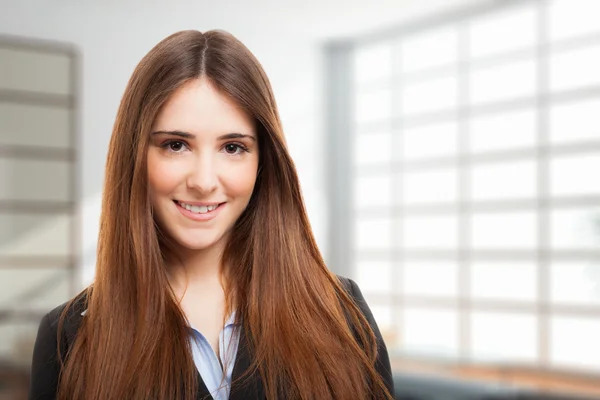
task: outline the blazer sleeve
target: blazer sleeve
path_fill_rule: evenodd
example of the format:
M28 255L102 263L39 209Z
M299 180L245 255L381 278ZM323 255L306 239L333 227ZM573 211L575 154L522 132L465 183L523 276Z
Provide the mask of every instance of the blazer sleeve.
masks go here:
M358 306L367 320L376 337L377 347L377 352L376 369L382 378L392 396L394 396L394 386L392 373L388 351L380 331L369 307L357 284L353 280L346 278L349 283L350 292Z
M57 326L56 321L51 321L50 314L46 314L40 323L34 347L31 369L29 400L52 400L56 399L56 395L60 370L60 364L57 353Z

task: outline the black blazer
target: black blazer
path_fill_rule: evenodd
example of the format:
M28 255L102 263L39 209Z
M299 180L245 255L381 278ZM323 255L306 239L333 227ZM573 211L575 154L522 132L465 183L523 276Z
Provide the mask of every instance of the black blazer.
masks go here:
M60 369L57 353L57 327L60 316L67 304L63 304L44 316L40 324L34 349L32 364L29 400L55 400ZM232 376L232 385L230 395L230 400L266 399L260 376L255 374L243 384L233 382L250 367L252 356L248 351L245 332L242 328L240 335L240 342ZM376 367L392 394L394 393L392 376L388 352L385 344L371 312L360 290L354 281L340 276L341 281L364 314L376 334L378 345L378 356ZM60 349L63 358L75 338L82 318L81 314L84 310L83 301L75 302L74 307L65 320ZM198 373L197 377L199 384L196 399L200 400L213 399Z

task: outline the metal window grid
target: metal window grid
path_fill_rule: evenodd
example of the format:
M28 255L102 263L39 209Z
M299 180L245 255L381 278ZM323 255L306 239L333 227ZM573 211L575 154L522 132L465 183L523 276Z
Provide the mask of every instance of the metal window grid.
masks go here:
M554 92L549 90L549 55L577 48L600 44L600 35L587 35L554 42L548 38L548 0L507 1L467 8L415 23L389 29L357 39L341 40L329 44L326 49L328 64L327 76L329 149L333 149L328 167L329 201L329 245L327 259L333 271L356 278L355 260L391 261L392 294L376 294L369 297L377 305L393 305L392 324L401 326L405 306L419 306L435 309L453 309L459 311L459 359L468 363L470 356L470 318L473 311L527 312L537 316L538 365L545 368L549 365L549 333L551 315L600 317L600 306L567 305L553 304L550 300L550 261L587 260L600 260L600 250L564 250L551 248L549 234L551 209L600 205L600 196L588 195L553 197L550 193L550 158L559 155L600 154L600 139L568 144L550 144L549 133L550 105L582 100L600 98L600 85ZM368 82L360 88L360 94L392 85L392 115L390 119L357 125L350 120L356 89L353 83L351 55L354 50L373 43L402 38L448 24L456 25L459 33L457 65L437 67L401 75L397 67L398 55L392 57L392 75L385 79ZM395 156L391 162L358 167L352 164L352 144L354 135L382 128L391 132L391 146L401 155L403 129L456 119L458 126L458 153L456 157L441 157L412 161L403 160L401 156ZM450 204L426 204L408 205L402 203L402 185L398 184L392 189L392 207L374 207L352 210L355 177L375 177L390 173L396 174L445 167L458 167L458 201ZM532 49L519 50L473 60L467 58L467 23L474 18L519 6L531 3L536 9L537 26L537 45ZM535 302L474 300L469 296L471 265L474 260L534 261L537 266L537 292ZM469 151L469 120L476 116L526 108L534 109L537 122L536 146L532 148L475 153ZM528 159L537 161L537 194L533 198L483 201L469 201L469 169L483 163ZM477 105L469 104L468 76L472 68L515 61L532 55L537 69L537 80L534 96ZM496 212L533 210L537 217L537 247L531 250L515 249L473 249L470 242L469 220L475 212ZM399 290L406 260L455 260L458 264L458 297L452 298L408 295ZM402 108L400 92L404 81L428 80L452 72L455 67L458 78L457 106L450 109L402 117L398 111ZM403 242L401 221L407 215L458 215L458 249L452 250L431 248L426 250L403 250L399 244ZM393 218L392 235L394 246L391 250L361 250L352 259L354 236L353 225L350 221L357 214L364 218Z

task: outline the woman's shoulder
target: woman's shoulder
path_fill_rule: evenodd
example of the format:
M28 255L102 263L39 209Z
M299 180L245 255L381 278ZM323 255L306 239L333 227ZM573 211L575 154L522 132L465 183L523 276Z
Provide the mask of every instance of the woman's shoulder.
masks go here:
M349 278L337 275L337 277L341 284L363 314L371 326L373 328L378 331L376 322L370 309L359 287L355 281Z
M351 279L343 277L338 275L338 278L350 296L354 301L362 313L369 324L375 336L377 347L377 359L375 367L378 372L382 377L390 393L394 393L394 388L392 376L391 367L389 356L385 342L371 310L368 305L358 285Z
M64 360L75 337L82 318L82 313L86 307L88 290L86 289L69 301L62 304L45 314L40 323L34 347L31 368L29 399L55 399L61 368L61 359ZM64 319L60 318L64 315Z
M87 303L88 293L90 289L86 288L75 297L61 304L45 314L40 325L56 335L63 315L64 313L64 319L62 323L61 329L67 341L75 337L84 314L87 307Z
M338 279L344 288L351 297L356 301L364 301L364 298L360 289L356 282L349 278L340 275L336 275Z

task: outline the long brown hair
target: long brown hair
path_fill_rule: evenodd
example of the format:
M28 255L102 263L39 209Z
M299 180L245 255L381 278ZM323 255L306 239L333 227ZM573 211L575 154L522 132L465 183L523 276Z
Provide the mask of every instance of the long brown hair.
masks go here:
M106 167L95 282L86 292L87 311L64 363L59 384L59 399L80 400L155 399L194 398L197 385L196 369L190 353L186 321L169 285L164 264L165 246L155 225L148 195L146 158L149 134L156 115L172 93L191 79L206 78L255 119L259 140L259 172L251 200L233 228L223 261L228 306L236 310L252 349L252 369L262 380L267 398L274 399L284 392L289 399L309 399L392 398L375 368L377 349L375 335L364 317L335 275L327 269L313 237L302 198L296 171L287 149L270 83L261 66L249 50L233 36L223 31L181 31L163 40L146 55L136 68L128 84L119 108L110 143Z

